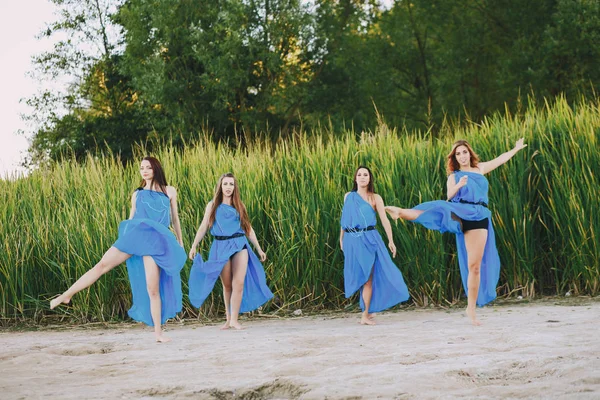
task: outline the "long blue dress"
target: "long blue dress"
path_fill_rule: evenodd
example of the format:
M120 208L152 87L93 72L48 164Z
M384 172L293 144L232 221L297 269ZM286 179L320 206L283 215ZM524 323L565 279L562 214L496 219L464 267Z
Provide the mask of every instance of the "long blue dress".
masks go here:
M428 228L442 232L451 232L456 234L456 240L459 263L464 290L468 294L467 282L468 276L468 259L464 236L459 222L452 218L452 213L464 220L473 221L488 218L488 234L480 270L480 286L476 305L482 306L496 299L496 289L499 278L500 268L500 261L495 241L495 236L491 218L491 212L486 206L479 204L468 204L483 202L488 204L488 195L489 183L486 177L479 173L463 171L454 171L456 183L464 176L469 176L467 185L459 189L455 196L449 201L433 201L422 203L412 209L425 211L412 222L419 223ZM461 200L470 203L460 203Z
M343 239L345 295L347 299L360 289L360 307L364 311L365 307L361 289L373 273L372 288L372 297L368 312L377 312L382 311L407 300L410 296L401 272L393 262L379 232L375 229L365 230L376 225L376 213L372 206L361 197L357 192L353 191L348 194L344 203L341 220L341 228L352 230L344 232Z
M159 267L159 285L161 301L161 323L175 316L182 308L182 296L180 272L186 262L186 253L177 241L173 233L169 230L170 220L170 199L166 194L157 191L137 189L136 208L133 218L122 222L119 227L119 236L113 246L125 253L133 255L126 262L132 292L133 304L127 314L134 320L143 322L150 326L154 326L150 309L150 300L147 290L143 256L151 256Z
M211 292L225 265L233 255L246 248L248 252L248 266L245 278L243 293L240 309L240 313L252 311L256 309L272 298L273 294L267 286L264 268L249 244L241 225L239 213L234 207L226 204L220 204L217 209L214 223L210 231L213 236L220 237L230 237L234 235L239 236L223 240L213 240L209 253L208 261L204 261L200 253L195 256L189 279L189 297L191 304L199 309Z

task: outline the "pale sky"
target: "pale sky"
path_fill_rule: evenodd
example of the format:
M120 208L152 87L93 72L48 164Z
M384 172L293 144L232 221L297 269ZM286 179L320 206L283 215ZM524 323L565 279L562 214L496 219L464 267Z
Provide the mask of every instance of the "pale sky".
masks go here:
M32 69L31 56L40 52L51 49L52 43L48 41L42 41L34 38L42 28L55 19L53 15L54 5L46 0L3 0L0 4L0 37L4 38L0 52L1 56L0 67L0 107L1 117L0 124L0 177L19 170L18 165L28 146L26 138L15 133L20 129L27 130L27 126L20 118L20 114L30 112L27 105L18 103L20 99L34 94L38 89L38 83L25 74Z

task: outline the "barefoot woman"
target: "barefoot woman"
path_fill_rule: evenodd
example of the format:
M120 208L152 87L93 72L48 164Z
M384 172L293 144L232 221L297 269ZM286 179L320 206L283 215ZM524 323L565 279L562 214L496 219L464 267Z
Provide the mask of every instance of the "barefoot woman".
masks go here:
M62 303L68 304L75 294L88 287L98 280L101 276L126 260L133 298L133 305L128 313L130 317L154 327L155 337L158 342L165 342L170 340L162 334L161 324L181 310L182 298L180 272L186 260L177 208L177 193L174 187L168 186L161 164L155 157L146 157L141 161L140 170L142 177L141 187L134 192L131 200L132 206L129 220L120 223L118 239L97 264L76 281L69 289L50 303L51 310ZM171 217L177 238L169 229Z
M222 329L234 328L243 329L238 320L239 313L255 310L274 296L266 284L265 272L261 263L266 260L266 255L262 250L250 222L245 206L241 200L237 182L232 173L226 173L219 178L214 197L206 206L205 213L189 253L189 258L194 260L189 279L189 297L192 304L199 308L211 292L217 279L221 278L226 315L226 321ZM208 260L204 262L200 254L196 254L198 244L204 237L209 228L213 238ZM260 260L250 247L246 235L257 250Z
M513 149L488 162L479 162L479 158L465 139L455 142L447 158L447 195L448 201L434 201L423 203L412 209L404 209L397 207L386 207L386 211L395 219L400 218L419 223L430 229L452 232L456 234L459 263L464 287L468 297L467 314L474 325L481 325L476 316L476 304L482 306L496 299L496 288L499 277L500 262L495 242L494 232L491 221L491 213L488 207L488 180L483 176L509 160L520 150L526 146L520 138Z
M396 249L392 236L391 227L384 209L384 203L380 195L375 193L372 174L369 168L360 166L354 174L353 190L345 195L341 221L340 246L344 254L344 278L346 299L360 289L360 306L363 311L360 323L364 325L376 325L371 313L382 311L408 299L409 293L401 273L392 260L379 233L375 228L378 213L388 239L388 247L395 258Z

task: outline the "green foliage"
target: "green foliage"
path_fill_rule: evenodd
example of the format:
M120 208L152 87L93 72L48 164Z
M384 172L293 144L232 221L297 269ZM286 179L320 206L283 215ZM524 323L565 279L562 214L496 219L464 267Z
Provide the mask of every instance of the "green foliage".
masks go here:
M260 134L276 142L280 137L289 138L295 131L318 132L323 124L340 131L350 127L357 132L376 129L379 112L390 126L430 131L435 136L444 132L444 121L480 122L506 107L516 113L529 105L520 103L525 93L530 95L534 105L564 93L571 105L581 97L595 98L600 80L599 54L600 3L592 0L503 0L482 2L478 0L430 0L396 1L386 10L375 0L317 0L310 2L295 0L133 0L75 1L51 0L62 8L61 18L43 33L43 37L65 31L73 40L59 42L54 50L34 59L39 71L52 79L61 74L77 77L65 94L45 93L28 100L35 111L29 117L38 123L31 151L34 163L47 156L54 159L72 152L78 159L102 151L105 143L124 160L132 159L132 145L168 139L178 147L205 131L213 140L247 138ZM97 55L83 50L101 48Z
M600 224L600 181L596 170L600 162L598 143L600 132L600 108L597 102L570 107L564 97L540 110L533 105L522 115L493 116L481 124L444 132L443 139L433 139L429 133L408 134L391 129L381 123L373 133L362 133L357 141L353 131L335 135L324 129L273 145L270 141L251 140L247 147L234 149L202 138L189 143L180 151L167 143L153 153L163 162L169 182L177 188L185 246L190 246L219 175L229 170L236 175L257 236L269 256L265 266L269 285L277 297L265 307L266 312L299 307L337 309L352 306L357 300L343 298L343 256L338 246L339 222L344 193L349 190L356 165L367 164L374 170L375 187L386 203L408 207L423 201L444 198L445 188L444 158L454 138L468 138L484 161L510 149L522 135L529 146L508 163L489 175L491 207L502 264L499 295L563 294L567 289L580 294L597 295L600 289L600 244L597 228ZM82 322L124 318L130 301L126 270L122 265L73 298L72 306L47 314L47 299L61 292L98 261L116 239L118 223L128 217L130 195L139 181L136 162L123 166L111 155L96 158L88 157L82 165L70 158L20 180L5 182L0 190L0 233L5 240L0 256L0 315L3 319L44 318L59 314ZM398 251L396 259L416 303L454 303L463 296L452 235L443 235L403 221L392 228ZM209 316L222 309L217 289L201 312ZM205 256L211 242L208 238L200 245ZM186 283L190 265L189 261L181 276ZM186 306L183 316L195 315L195 311ZM145 153L144 149L136 150L136 158Z

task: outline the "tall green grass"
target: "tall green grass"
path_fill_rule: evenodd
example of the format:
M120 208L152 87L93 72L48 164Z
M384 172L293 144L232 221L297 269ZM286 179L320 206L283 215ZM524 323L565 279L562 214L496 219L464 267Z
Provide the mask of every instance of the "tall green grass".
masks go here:
M343 256L339 248L339 221L344 193L350 189L353 171L361 163L373 168L376 189L387 203L406 207L445 197L445 156L455 138L467 138L484 161L509 150L522 135L530 146L490 175L490 203L502 265L499 294L529 296L567 292L596 295L600 289L600 249L598 231L600 224L600 190L598 138L600 134L600 108L593 102L572 108L560 97L553 104L529 109L518 115L495 116L479 124L453 130L448 126L438 140L427 133L408 133L389 128L382 122L373 133L333 133L325 129L310 136L302 134L275 145L257 139L244 149L199 140L178 152L167 145L153 154L162 161L170 183L178 189L180 215L187 252L219 176L229 170L236 175L254 227L268 256L265 268L275 299L265 307L265 311L288 310L302 307L316 309L340 309L354 305L356 300L343 298ZM124 318L131 301L125 266L117 268L56 313L47 311L47 299L63 291L96 262L116 239L119 222L129 216L130 196L139 181L137 162L124 168L112 157L90 158L82 165L69 160L35 172L27 178L3 182L0 191L0 232L4 239L0 259L0 317L5 321L65 317L80 321L100 321ZM452 234L442 235L410 223L400 222L392 227L398 251L396 262L406 278L414 303L452 304L463 296ZM200 312L208 317L222 310L219 286ZM206 257L210 241L207 237L200 246ZM183 316L196 316L196 311L186 305ZM187 263L181 278L186 282L191 262Z

